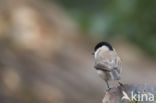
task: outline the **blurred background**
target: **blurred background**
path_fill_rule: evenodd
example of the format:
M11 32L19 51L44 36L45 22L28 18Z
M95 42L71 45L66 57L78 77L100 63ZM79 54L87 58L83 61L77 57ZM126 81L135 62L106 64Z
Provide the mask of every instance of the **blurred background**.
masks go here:
M156 22L156 0L143 0L139 1L133 0L120 0L116 1L110 0L0 0L0 102L3 103L101 103L105 92L106 86L103 80L100 79L96 73L95 69L93 68L94 62L92 54L94 47L99 41L108 41L115 47L123 62L123 68L121 76L123 83L136 84L145 84L156 85L155 77L156 78Z

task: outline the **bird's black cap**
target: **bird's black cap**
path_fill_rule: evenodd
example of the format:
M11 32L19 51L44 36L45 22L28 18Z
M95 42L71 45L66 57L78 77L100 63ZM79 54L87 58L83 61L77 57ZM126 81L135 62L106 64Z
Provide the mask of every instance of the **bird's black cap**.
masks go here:
M113 48L110 43L106 42L100 42L95 46L94 51L95 53L97 49L103 46L107 46L109 49L109 50L113 51Z

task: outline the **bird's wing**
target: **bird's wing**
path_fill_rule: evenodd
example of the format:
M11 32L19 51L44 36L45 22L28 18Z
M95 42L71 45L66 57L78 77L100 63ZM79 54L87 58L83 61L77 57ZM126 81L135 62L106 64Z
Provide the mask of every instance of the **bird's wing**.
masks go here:
M108 67L101 63L95 63L94 68L98 69L97 70L110 71L112 70L108 68Z
M116 52L103 52L105 53L101 52L100 56L99 54L95 61L95 66L93 66L97 69L101 69L109 71L115 70L113 69L117 70L118 73L120 73L120 69L121 61Z
M111 61L107 60L103 60L101 64L100 62L98 65L98 67L101 67L107 70L111 71L116 70L119 74L121 71L121 62L120 57L117 56L117 57L111 59Z
M119 56L117 56L116 61L116 68L117 66L116 70L117 68L118 73L120 73L122 69L121 60Z
M111 75L114 81L115 80L120 80L120 75L116 70L112 70L111 73L113 75Z

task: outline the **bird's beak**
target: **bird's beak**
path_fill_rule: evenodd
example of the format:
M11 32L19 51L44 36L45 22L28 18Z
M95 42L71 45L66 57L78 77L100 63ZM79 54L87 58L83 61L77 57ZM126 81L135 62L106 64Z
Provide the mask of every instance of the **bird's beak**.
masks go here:
M94 52L91 54L94 55Z

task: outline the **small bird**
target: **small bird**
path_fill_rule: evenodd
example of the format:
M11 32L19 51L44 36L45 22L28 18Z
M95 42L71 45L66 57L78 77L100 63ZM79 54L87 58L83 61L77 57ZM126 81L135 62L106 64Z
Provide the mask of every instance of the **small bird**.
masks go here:
M93 54L95 59L95 62L94 67L97 71L97 72L102 79L105 80L106 83L108 88L107 88L109 91L110 87L108 82L111 81L115 81L117 80L119 84L120 85L121 85L120 80L121 63L121 59L120 58L113 47L112 47L110 43L106 42L100 42L95 46Z

